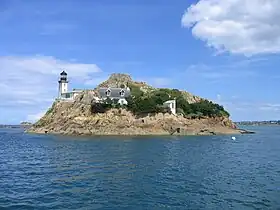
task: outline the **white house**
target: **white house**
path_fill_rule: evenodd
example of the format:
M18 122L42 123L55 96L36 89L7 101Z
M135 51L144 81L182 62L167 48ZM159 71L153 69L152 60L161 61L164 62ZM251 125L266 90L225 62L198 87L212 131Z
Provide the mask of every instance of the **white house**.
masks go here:
M128 103L126 99L126 97L130 96L131 93L129 87L123 88L107 88L101 87L98 92L102 100L106 100L106 98L110 98L112 100L117 100L117 104L118 103L121 105L127 105Z
M173 100L169 100L163 103L163 104L165 107L169 107L171 111L172 114L176 115L176 100L175 99Z

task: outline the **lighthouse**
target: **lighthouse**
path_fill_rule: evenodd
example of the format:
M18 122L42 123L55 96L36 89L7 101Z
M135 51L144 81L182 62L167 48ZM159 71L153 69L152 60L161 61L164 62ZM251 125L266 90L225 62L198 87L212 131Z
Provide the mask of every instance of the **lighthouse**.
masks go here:
M63 70L60 74L60 78L58 82L59 84L59 93L58 98L61 98L62 94L64 94L68 92L68 86L67 73L64 71Z

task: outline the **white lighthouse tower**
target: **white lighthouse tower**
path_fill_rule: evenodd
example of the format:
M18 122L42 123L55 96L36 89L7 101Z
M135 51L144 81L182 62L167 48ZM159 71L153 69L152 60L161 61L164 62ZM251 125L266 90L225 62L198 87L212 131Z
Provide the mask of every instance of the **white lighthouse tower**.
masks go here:
M62 94L64 94L68 92L68 86L67 73L64 71L63 70L60 74L60 78L58 82L59 84L59 93L58 98L61 98Z

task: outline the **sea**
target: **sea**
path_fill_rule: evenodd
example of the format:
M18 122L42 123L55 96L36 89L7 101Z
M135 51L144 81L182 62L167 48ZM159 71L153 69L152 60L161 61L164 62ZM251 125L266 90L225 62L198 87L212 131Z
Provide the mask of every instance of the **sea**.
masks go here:
M235 209L239 210L248 209L280 209L280 126L258 126L248 128L257 134L243 135L237 135L235 141L229 136L200 136L178 137L172 136L162 137L71 137L52 135L25 134L21 128L7 129L0 129L0 209L127 209L131 210L154 209Z

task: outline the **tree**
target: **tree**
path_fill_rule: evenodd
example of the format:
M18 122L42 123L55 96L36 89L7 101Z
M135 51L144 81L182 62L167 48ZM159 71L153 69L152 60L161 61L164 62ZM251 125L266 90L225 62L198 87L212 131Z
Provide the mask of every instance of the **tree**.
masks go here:
M138 97L136 98L141 97L144 95L143 91L141 91L140 87L139 87L136 85L129 83L131 84L128 84L129 89L130 87L131 96L134 97Z
M176 98L176 102L177 108L179 108L183 110L185 114L189 114L193 112L191 105L185 100L183 96L179 96Z
M170 95L166 92L162 91L157 91L153 93L151 97L154 102L159 105L162 105L164 102L169 100L170 99Z

